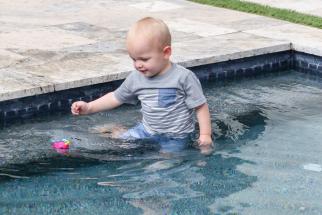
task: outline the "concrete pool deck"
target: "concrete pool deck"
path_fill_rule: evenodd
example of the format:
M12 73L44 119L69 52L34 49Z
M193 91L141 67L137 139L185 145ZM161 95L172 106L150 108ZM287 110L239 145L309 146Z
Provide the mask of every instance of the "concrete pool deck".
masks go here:
M173 61L189 67L264 54L289 50L293 49L302 52L322 56L322 30L265 17L219 8L202 5L187 1L179 0L165 1L112 0L64 1L38 1L8 1L0 0L0 97L0 101L3 101L101 83L125 78L132 69L132 63L127 54L124 43L127 30L136 20L146 16L154 16L162 19L169 25L173 38Z

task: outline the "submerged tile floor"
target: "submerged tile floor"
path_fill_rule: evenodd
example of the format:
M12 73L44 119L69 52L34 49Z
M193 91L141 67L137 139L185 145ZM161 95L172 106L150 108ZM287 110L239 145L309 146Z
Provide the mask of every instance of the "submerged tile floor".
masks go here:
M163 156L158 153L158 148L147 142L122 142L97 135L90 132L93 127L103 125L108 122L121 123L131 128L141 117L138 106L123 106L118 109L89 116L75 117L68 115L38 118L0 130L0 179L0 213L5 214L183 214L310 214L321 214L322 179L321 134L322 116L321 112L322 98L322 79L293 71L285 71L253 78L248 78L231 81L218 81L203 85L212 115L212 123L217 146L216 152L210 156L202 156L197 149L188 149L175 156ZM62 155L51 149L50 140L71 137L73 142L69 151Z

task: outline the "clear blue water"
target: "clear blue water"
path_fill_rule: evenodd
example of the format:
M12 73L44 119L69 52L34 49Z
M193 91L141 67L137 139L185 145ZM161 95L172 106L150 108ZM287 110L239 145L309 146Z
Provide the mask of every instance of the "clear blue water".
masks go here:
M211 109L214 134L216 138L216 152L209 156L204 156L196 149L192 147L176 155L163 155L158 153L158 146L145 142L122 142L91 133L93 127L111 123L118 123L130 127L140 120L139 107L125 106L115 110L84 117L54 116L38 118L0 130L0 214L7 214L322 214L322 140L322 79L291 71L254 78L224 82L206 83L204 89ZM74 142L67 154L59 154L50 147L50 140L65 138L72 138Z

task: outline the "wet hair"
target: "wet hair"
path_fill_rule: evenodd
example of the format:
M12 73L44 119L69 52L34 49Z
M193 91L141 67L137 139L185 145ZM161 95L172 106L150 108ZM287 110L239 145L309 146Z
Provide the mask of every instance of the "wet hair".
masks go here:
M127 40L136 38L140 36L143 36L148 39L155 44L161 49L162 49L167 46L171 46L171 35L168 27L162 20L151 17L146 17L144 18L139 20L132 26L128 32L127 36Z

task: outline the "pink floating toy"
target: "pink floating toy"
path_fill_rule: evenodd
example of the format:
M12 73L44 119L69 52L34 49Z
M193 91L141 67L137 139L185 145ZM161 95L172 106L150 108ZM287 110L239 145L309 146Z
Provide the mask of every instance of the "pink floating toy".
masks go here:
M52 143L52 147L55 149L69 149L69 145L71 144L71 141L66 139L62 139L64 140L54 142Z

